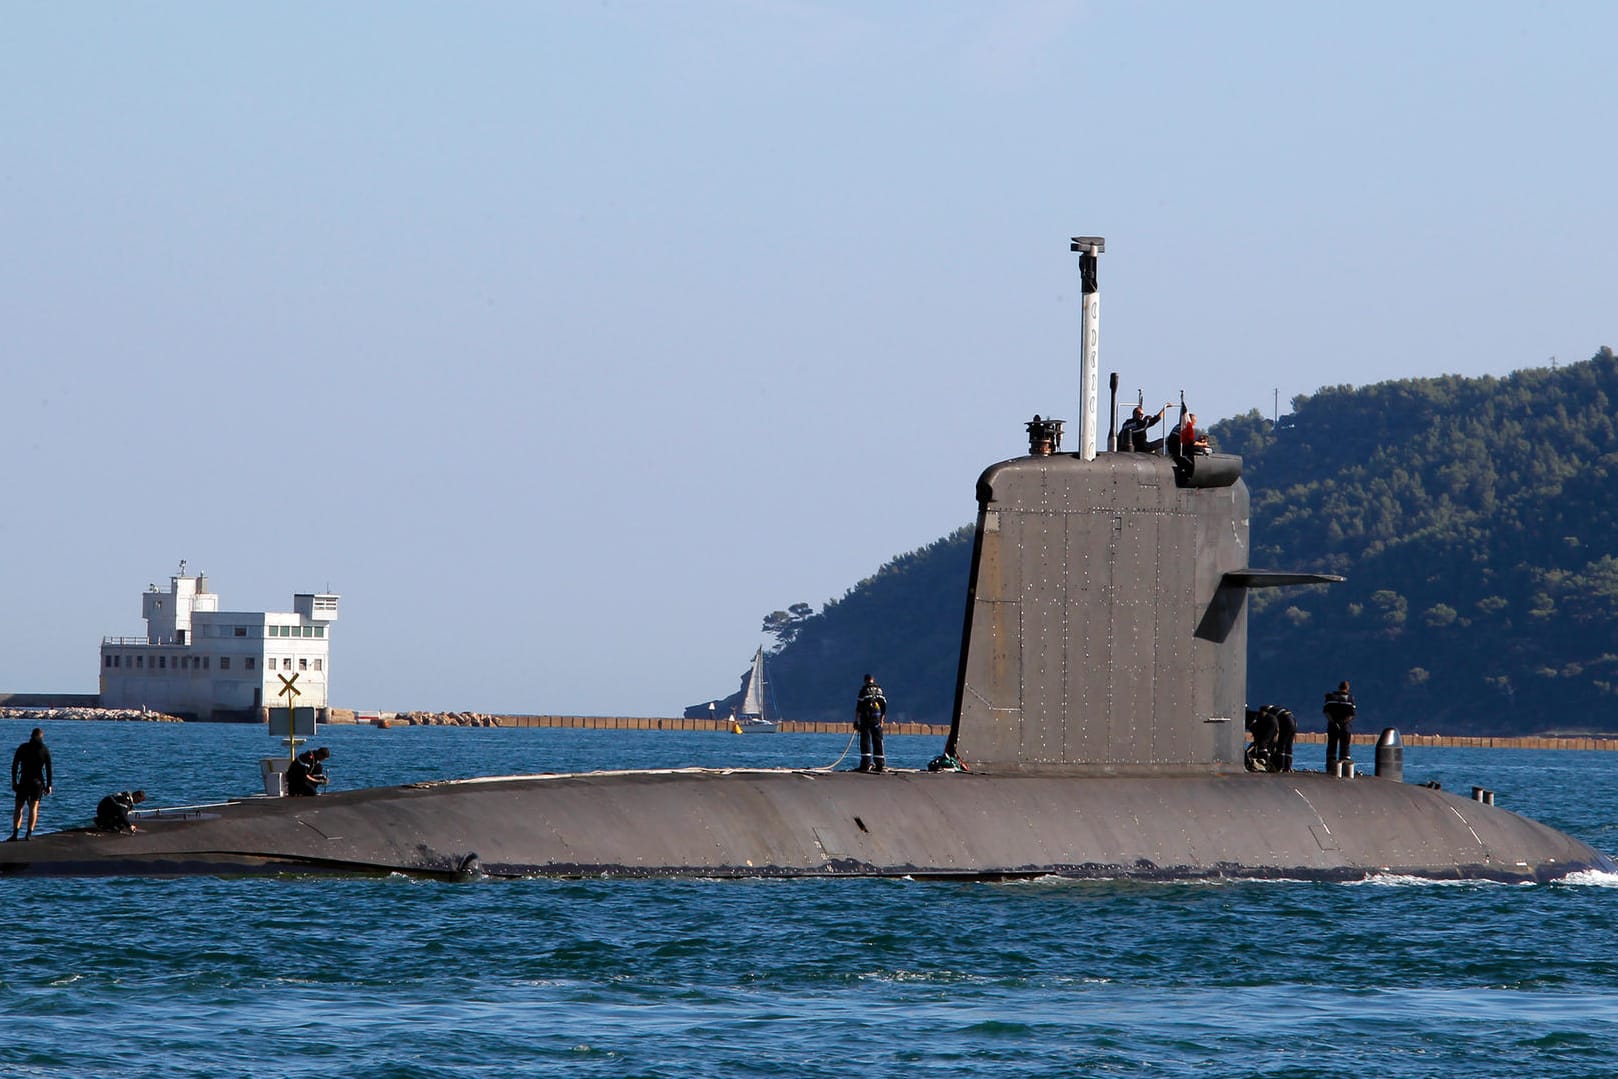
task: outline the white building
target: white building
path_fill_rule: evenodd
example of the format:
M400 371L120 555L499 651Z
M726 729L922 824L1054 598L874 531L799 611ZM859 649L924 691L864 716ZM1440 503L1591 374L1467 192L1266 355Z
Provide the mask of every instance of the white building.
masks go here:
M209 592L206 575L186 576L184 561L165 593L152 584L142 598L142 614L148 625L146 638L106 637L101 644L100 703L106 708L139 708L206 719L264 720L264 708L287 706L290 697L283 692L289 682L296 688L295 706L317 708L323 720L328 703L330 625L338 618L338 595L327 593L294 594L292 612L220 612L218 595Z

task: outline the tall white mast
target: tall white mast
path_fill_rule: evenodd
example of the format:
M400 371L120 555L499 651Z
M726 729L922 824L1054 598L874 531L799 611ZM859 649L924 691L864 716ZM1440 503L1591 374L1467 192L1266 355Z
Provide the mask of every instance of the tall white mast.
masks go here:
M1098 255L1106 250L1104 238L1092 236L1072 237L1070 250L1079 254L1082 291L1081 334L1081 359L1079 451L1083 460L1094 460L1097 450L1097 433L1099 370L1098 336L1099 332L1099 294L1097 280Z

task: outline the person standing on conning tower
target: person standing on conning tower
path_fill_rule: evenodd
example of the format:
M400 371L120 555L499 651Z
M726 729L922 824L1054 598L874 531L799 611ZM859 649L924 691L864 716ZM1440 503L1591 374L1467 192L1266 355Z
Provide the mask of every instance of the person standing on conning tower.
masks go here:
M1130 417L1123 422L1118 435L1118 450L1124 452L1159 452L1162 447L1162 439L1148 441L1148 429L1161 421L1170 405L1166 403L1155 415L1147 417L1141 405L1136 405Z

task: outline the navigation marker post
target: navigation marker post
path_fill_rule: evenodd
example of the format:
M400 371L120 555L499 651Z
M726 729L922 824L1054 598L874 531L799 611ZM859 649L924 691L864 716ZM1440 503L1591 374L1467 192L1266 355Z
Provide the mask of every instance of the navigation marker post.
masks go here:
M313 707L297 707L295 702L302 692L297 686L298 672L289 675L278 675L282 685L277 695L286 699L286 706L268 708L268 732L272 737L283 736L288 749L288 755L285 767L289 768L296 758L297 746L316 736L318 723L317 709ZM271 763L269 759L264 762L268 794L268 769Z
M289 750L288 762L290 767L296 756L296 747L301 741L297 736L294 706L296 697L301 695L295 684L299 674L295 671L290 677L277 674L283 685L277 696L287 697L286 705L288 717L286 742Z

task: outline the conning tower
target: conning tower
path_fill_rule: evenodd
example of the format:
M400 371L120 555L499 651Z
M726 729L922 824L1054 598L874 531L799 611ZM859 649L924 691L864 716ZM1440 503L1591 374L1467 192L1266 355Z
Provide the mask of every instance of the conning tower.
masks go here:
M1247 587L1340 580L1328 575L1253 571L1248 566L1249 500L1238 457L1220 454L1175 458L1146 453L1095 451L1096 349L1099 315L1096 257L1105 246L1100 237L1076 237L1084 292L1081 445L1077 453L1059 453L1061 421L1030 421L1030 453L989 467L977 481L978 513L949 751L976 769L1125 773L1241 770L1246 697Z

